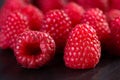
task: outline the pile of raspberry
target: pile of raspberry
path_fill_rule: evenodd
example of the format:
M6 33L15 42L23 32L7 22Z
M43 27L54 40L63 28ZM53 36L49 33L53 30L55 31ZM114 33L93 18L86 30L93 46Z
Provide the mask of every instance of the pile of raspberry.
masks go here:
M101 55L106 53L102 53L104 50L113 55L120 56L120 4L119 6L120 0L5 0L4 3L0 9L0 49L4 50L9 48L13 50L17 61L22 67L26 68L30 68L34 69L39 68L45 66L54 59L56 54L59 54L59 52L64 55L64 56L60 58L63 58L66 68L67 67L74 69L86 69L95 68L96 66L99 62L101 58Z

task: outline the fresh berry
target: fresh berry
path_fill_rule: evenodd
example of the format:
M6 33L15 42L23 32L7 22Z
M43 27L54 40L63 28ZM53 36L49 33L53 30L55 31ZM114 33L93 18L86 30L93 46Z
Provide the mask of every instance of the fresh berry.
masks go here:
M107 11L109 8L109 0L77 0L77 3L82 6L86 9L93 8L98 8L104 11Z
M40 10L35 7L31 5L27 5L26 7L22 9L22 13L27 16L27 17L29 21L29 27L31 30L35 30L39 31L42 23L43 18L43 14Z
M120 10L116 9L114 9L110 10L110 11L106 13L107 18L109 22L115 19L115 18L120 16Z
M78 5L79 4L73 3L75 2L71 2L67 4L64 8L65 12L67 13L70 18L72 22L73 26L75 26L75 25L80 23L82 15L83 15L84 11L83 7Z
M67 41L67 42L64 53L64 57L65 65L70 68L77 69L85 69L94 68L99 61L101 55L101 51L100 42L98 39L98 37L96 33L95 29L92 29L94 28L86 24L82 24L80 25L76 25L71 32Z
M105 40L109 37L110 33L110 30L106 17L103 13L102 11L97 8L92 8L94 9L89 9L88 12L87 10L83 16L81 21L83 22L81 23L86 23L92 26L96 31L100 41L103 43L107 41Z
M118 17L116 18L113 20L112 20L110 25L111 27L111 43L108 43L112 45L108 47L112 48L113 49L108 49L113 53L111 54L118 55L120 56L120 52L119 54L120 50L120 17Z
M110 8L113 9L120 9L120 3L119 5L120 1L120 0L109 0Z
M2 26L6 19L8 15L12 12L18 11L22 9L20 8L23 8L26 4L21 0L11 0L13 1L9 0L6 0L0 10L0 26Z
M28 27L28 22L27 18L20 13L18 12L14 12L10 14L7 18L4 25L1 27L1 31L0 34L1 32L0 37L0 47L4 49L9 48L13 48L14 45L16 40L16 37L21 33L28 29L29 25Z
M55 43L53 39L47 34L42 32L34 31L27 31L23 33L18 36L16 44L14 50L16 58L19 64L20 63L23 67L28 68L38 68L43 66L47 64L53 57L55 53Z
M66 4L66 0L36 0L34 1L35 3L42 11L46 13L47 12L54 9L62 9L65 4Z
M55 40L57 48L63 48L64 47L68 36L70 31L71 31L72 28L70 19L66 13L62 10L53 10L51 11L47 13L46 12L45 18L43 22L43 23L42 27L40 31L46 32L46 33L50 34L51 37Z

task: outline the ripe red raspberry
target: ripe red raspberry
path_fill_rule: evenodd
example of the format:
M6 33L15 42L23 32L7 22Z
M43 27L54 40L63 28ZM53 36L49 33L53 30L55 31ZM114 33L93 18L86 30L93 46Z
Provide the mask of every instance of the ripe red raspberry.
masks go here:
M13 1L9 0L6 0L0 10L0 26L2 26L5 21L7 17L11 12L20 11L26 4L21 0L11 0Z
M4 23L4 24L1 28L0 34L1 32L0 37L0 47L3 49L9 48L13 48L16 40L16 37L21 33L27 30L28 30L29 25L28 27L28 21L26 17L20 13L18 12L14 12L9 15L8 16L5 22Z
M66 13L62 10L53 10L51 11L47 13L46 12L45 18L43 22L43 24L41 30L42 31L47 33L50 34L51 38L52 36L54 40L55 40L57 48L59 48L63 49L65 45L66 41L70 31L71 31L72 27L72 25L70 19Z
M76 0L78 4L82 6L86 9L94 8L98 8L104 11L108 11L109 9L109 0Z
M73 25L73 28L77 23L78 25L81 21L82 16L85 11L82 6L80 6L74 2L71 2L67 4L64 8L65 12L67 13L71 20Z
M110 24L111 28L111 43L109 43L110 47L109 45L109 52L113 54L113 55L117 55L120 56L120 17L115 18L114 20L112 20Z
M35 0L34 3L45 13L51 10L58 9L62 9L64 5L65 5L67 1L65 0Z
M31 5L28 5L23 8L21 13L22 13L26 16L27 16L29 23L29 27L31 30L35 30L39 31L42 24L43 17L44 17L42 12L37 8Z
M14 50L15 55L18 62L19 63L24 67L27 68L38 68L43 66L47 64L53 57L55 53L55 43L53 39L47 34L42 32L34 31L27 31L21 34L17 37L17 40Z
M94 9L90 9L84 13L84 14L81 21L83 22L81 23L86 23L92 26L96 31L100 41L103 43L106 43L106 41L109 37L110 33L110 30L106 17L101 10L97 8L92 8Z
M115 19L115 18L120 16L120 10L116 9L112 9L106 13L107 18L108 22L110 22Z
M98 39L98 37L95 30L93 29L94 28L86 24L82 24L80 25L76 25L75 28L73 28L72 32L71 32L67 41L67 42L64 53L64 57L65 65L70 68L77 69L84 69L93 68L97 65L95 64L98 64L101 54L101 48L100 43Z

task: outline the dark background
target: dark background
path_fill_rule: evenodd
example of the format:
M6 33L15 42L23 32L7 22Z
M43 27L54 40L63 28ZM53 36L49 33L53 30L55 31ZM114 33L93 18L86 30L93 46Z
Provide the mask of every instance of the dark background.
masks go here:
M75 70L67 68L65 66L61 55L59 55L55 56L55 59L49 64L44 67L37 69L25 69L19 66L21 65L17 64L16 60L12 51L10 50L4 50L0 49L0 80L120 80L120 57L111 56L105 52L102 53L102 57L99 64L93 69L85 70ZM4 0L0 0L0 5L2 5L3 1Z

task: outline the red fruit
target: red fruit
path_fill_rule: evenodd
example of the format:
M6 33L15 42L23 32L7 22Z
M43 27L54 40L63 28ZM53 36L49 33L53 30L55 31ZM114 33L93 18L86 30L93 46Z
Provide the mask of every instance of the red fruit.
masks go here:
M8 15L12 12L18 11L22 9L20 8L23 8L26 4L21 0L6 0L3 5L1 9L0 10L0 26L2 26L6 19Z
M98 8L104 11L107 11L109 8L109 2L108 1L110 0L77 0L78 4L82 6L86 9L93 8Z
M31 5L27 5L26 7L22 9L22 13L27 16L27 17L29 21L29 28L32 30L38 30L39 31L42 23L43 17L43 13L37 8Z
M98 37L95 30L90 26L86 24L82 24L80 25L76 25L71 32L67 41L67 42L64 52L64 57L65 65L70 68L77 69L86 69L93 68L97 65L95 64L98 64L101 54L101 50L100 43L98 39Z
M15 13L11 13L7 18L4 25L1 27L1 31L0 34L1 32L0 37L0 47L4 49L9 48L13 48L16 40L16 37L21 33L27 30L28 28L28 22L27 18L20 13L18 12L13 12Z
M108 50L110 50L112 54L120 56L120 17L115 18L114 20L112 20L110 25L111 27L111 41L113 42L109 43L112 45L109 47L113 48Z
M47 12L54 9L62 9L66 2L66 0L35 0L35 4L44 12Z
M120 0L109 0L111 10L112 9L120 9Z
M51 35L55 41L57 46L57 48L63 48L65 44L70 31L71 31L72 28L70 19L66 13L62 10L53 10L49 12L45 15L45 18L43 22L43 24L41 30L42 31L47 33Z
M67 13L71 20L74 27L77 23L78 25L81 21L81 18L84 12L84 10L82 6L80 6L77 4L73 2L71 2L67 4L64 8L65 12Z
M116 9L114 9L110 10L110 11L106 13L107 18L109 22L115 19L115 18L120 16L120 10Z
M109 26L107 22L106 16L104 15L102 11L97 8L93 9L95 8L91 9L85 12L85 13L82 18L82 23L86 23L92 26L96 31L100 41L103 43L107 41L105 40L109 37L110 33L110 29Z
M16 58L19 64L20 63L23 67L28 68L36 68L41 67L47 64L53 57L55 53L55 43L54 41L48 34L36 31L29 31L25 32L21 34L18 36L16 44L14 50Z

